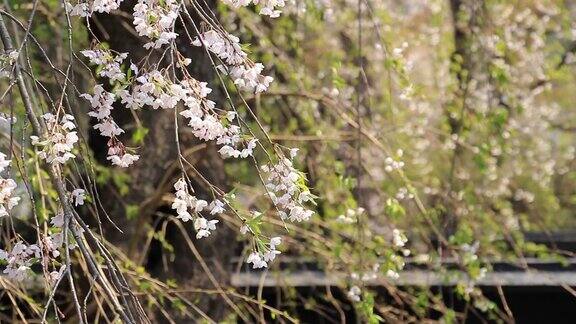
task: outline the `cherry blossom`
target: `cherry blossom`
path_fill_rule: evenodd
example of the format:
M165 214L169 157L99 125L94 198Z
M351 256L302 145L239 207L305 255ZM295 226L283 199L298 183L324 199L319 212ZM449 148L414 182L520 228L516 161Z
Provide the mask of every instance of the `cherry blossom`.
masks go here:
M115 97L113 93L105 91L101 84L94 87L94 95L82 94L81 97L82 97L90 102L92 109L88 114L98 120L98 123L94 125L94 129L98 130L102 136L109 137L110 139L107 144L108 146L108 155L107 160L110 160L113 165L125 168L129 166L139 159L139 156L127 153L126 148L116 137L125 131L117 125L111 116L112 106L115 101Z
M255 5L260 5L261 7L259 13L265 16L269 16L272 18L276 18L280 16L281 11L276 8L283 8L285 5L285 0L221 0L226 4L232 7L237 8L243 6L247 6L253 3Z
M178 16L179 5L177 1L173 0L155 1L157 0L139 0L134 7L134 19L133 23L139 35L147 37L152 40L145 44L144 48L148 49L153 48L159 48L177 37L179 35L173 32L173 26L175 21Z
M85 190L83 189L74 189L71 193L71 195L74 205L77 206L83 205L86 198Z
M266 91L273 80L271 76L265 76L261 74L264 69L264 65L260 63L254 63L249 60L246 53L242 49L239 42L239 38L223 32L214 30L210 30L205 32L194 40L192 44L196 46L204 46L210 51L217 55L220 59L226 63L227 67L221 66L218 67L221 72L230 75L236 85L241 89L257 93Z
M200 214L204 210L208 211L212 215L224 210L223 207L223 203L217 200L213 201L210 205L204 200L198 199L189 193L188 186L183 178L180 178L174 185L175 193L175 197L172 204L172 208L177 211L177 218L185 222L192 220L194 220L194 227L197 233L196 238L198 239L208 237L211 233L211 231L216 230L216 224L220 221L216 220L208 220Z
M114 55L110 50L102 49L97 49L93 50L85 50L80 52L89 59L92 64L98 65L99 69L98 75L102 77L107 77L112 82L119 80L123 80L126 76L121 70L120 66L124 60L128 55L128 53L122 53L118 55Z
M6 179L0 176L0 217L8 216L8 212L20 202L20 197L13 197L14 192L17 186L16 182L11 178ZM11 160L6 160L6 155L0 152L0 173L3 173L6 168L11 164Z
M268 266L267 262L266 262L260 254L256 252L252 252L248 257L246 261L248 264L252 263L254 269L263 268Z
M67 1L65 3L66 8L70 15L74 16L78 16L85 17L90 16L94 12L105 13L109 13L113 10L118 9L123 0L93 0L91 6L88 1L78 1L74 6L71 2Z
M208 207L208 211L209 210L211 215L219 214L225 211L224 207L224 203L217 199L213 201L212 201Z
M266 173L266 188L271 199L278 209L282 219L287 219L291 221L301 222L309 220L314 213L313 211L306 208L302 204L309 201L313 203L313 197L308 190L302 190L299 184L302 180L303 175L294 168L291 159L283 158L280 162L274 165L265 165L260 168Z
M5 251L0 249L0 260L3 260L7 262L6 267L3 272L5 274L11 279L17 281L22 281L27 278L28 278L31 271L30 268L34 262L34 258L38 259L41 255L40 249L37 244L27 245L20 241L15 244L10 252Z
M135 162L139 160L139 155L135 155L127 153L125 153L121 155L110 155L106 158L111 161L112 164L123 168L129 167L131 165Z
M405 235L399 230L398 229L394 229L393 232L393 243L395 247L404 247L407 241L407 239Z
M263 260L267 262L273 262L276 256L277 255L282 253L276 249L277 246L281 244L281 238L279 237L274 237L270 239L269 248L269 250L265 253L263 255Z
M30 137L32 145L42 149L38 154L41 159L45 159L48 163L57 164L64 164L70 159L76 157L71 152L75 143L79 140L76 132L71 130L75 129L74 117L65 113L59 121L58 121L56 116L51 113L47 113L42 116L46 124L48 132L44 139L34 135Z
M211 231L216 230L216 224L220 221L216 220L207 220L206 218L202 217L198 217L194 222L194 227L197 232L196 238L199 239L204 237L208 237L211 233Z
M361 289L357 286L356 285L351 287L347 294L348 298L354 302L360 302L361 298Z

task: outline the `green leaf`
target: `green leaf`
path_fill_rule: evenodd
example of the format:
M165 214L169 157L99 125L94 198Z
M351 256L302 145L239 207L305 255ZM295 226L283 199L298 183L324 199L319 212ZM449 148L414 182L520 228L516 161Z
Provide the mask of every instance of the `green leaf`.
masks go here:
M136 144L142 144L146 136L149 132L149 129L141 126L136 129L136 130L132 135L132 141Z
M396 220L402 217L406 214L405 210L396 199L392 198L389 198L386 202L385 211L389 217Z
M137 218L139 214L139 207L138 205L128 204L125 208L126 212L126 216L128 220L132 220Z

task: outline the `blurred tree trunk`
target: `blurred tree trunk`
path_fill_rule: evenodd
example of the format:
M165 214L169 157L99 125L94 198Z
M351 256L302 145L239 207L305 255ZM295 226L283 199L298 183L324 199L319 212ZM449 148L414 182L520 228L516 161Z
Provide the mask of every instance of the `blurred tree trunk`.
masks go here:
M129 179L129 192L122 197L108 185L100 190L100 197L103 207L123 233L121 233L102 217L102 222L105 226L105 238L122 248L129 258L136 263L145 267L151 274L163 279L173 278L177 280L180 289L193 288L215 289L178 227L167 221L165 214L172 214L170 203L162 198L173 191L173 183L182 175L177 159L177 148L175 138L175 111L145 108L137 113L143 127L149 130L138 150L141 159L125 171ZM92 29L100 40L109 44L111 49L120 52L128 52L132 61L137 62L149 54L143 47L143 39L139 39L127 29L133 27L130 18L135 1L124 1L121 8L127 15L100 15L94 18ZM223 224L208 238L196 241L192 223L182 223L216 280L225 287L229 281L231 262L235 248L235 238L231 230ZM187 150L197 147L187 158L213 184L226 190L226 181L223 162L213 145L199 142L188 132L183 131L185 124L179 123L181 148L185 156ZM204 49L190 46L185 37L185 32L180 30L181 37L177 41L178 49L192 60L189 73L199 80L209 82L214 80L214 72ZM222 319L229 311L226 303L214 296L202 295L197 298L197 306L215 321ZM124 107L117 107L113 112L114 119L131 135L137 127L132 113ZM149 233L165 226L165 241L174 247L172 259L157 241L149 248L144 246ZM97 159L103 162L106 156L106 139L93 132L89 139ZM198 197L211 201L210 197L201 180L193 184ZM223 102L223 97L215 88L211 98L217 102ZM126 210L138 208L137 216L129 218ZM179 316L177 310L167 310L176 320ZM165 319L160 315L152 322L161 322ZM190 171L190 179L197 179L196 175ZM125 140L129 147L130 135L126 135ZM214 1L207 2L214 8ZM167 260L166 265L161 260Z
M465 125L466 116L475 108L470 106L470 99L474 90L470 88L472 79L480 80L479 76L487 71L485 61L478 38L485 18L485 5L484 0L450 0L450 5L453 27L453 35L454 51L451 57L451 65L456 78L456 88L452 98L446 110L446 117L452 138L459 139L461 135L470 125ZM454 207L446 209L442 218L442 227L446 236L452 235L458 227L458 217L454 210L456 209L458 192L462 189L462 184L458 177L459 168L466 158L464 148L456 140L450 164L446 194L441 204Z

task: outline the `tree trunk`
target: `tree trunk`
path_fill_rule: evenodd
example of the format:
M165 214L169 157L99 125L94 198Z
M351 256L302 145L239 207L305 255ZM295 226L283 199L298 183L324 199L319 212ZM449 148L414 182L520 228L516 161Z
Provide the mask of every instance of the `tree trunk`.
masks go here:
M459 138L469 125L464 124L466 117L474 107L470 107L471 92L470 85L472 79L485 72L486 66L484 65L482 53L478 49L474 50L474 44L479 42L477 38L483 23L485 4L483 0L450 0L450 5L453 27L453 33L454 51L451 58L451 65L459 69L455 71L457 86L452 99L448 104L446 115L451 136ZM462 183L458 179L457 174L466 157L464 148L456 140L450 164L445 198L441 199L441 204L452 206L458 203L452 200L462 188ZM454 234L458 226L458 215L449 209L442 214L442 228L446 237Z

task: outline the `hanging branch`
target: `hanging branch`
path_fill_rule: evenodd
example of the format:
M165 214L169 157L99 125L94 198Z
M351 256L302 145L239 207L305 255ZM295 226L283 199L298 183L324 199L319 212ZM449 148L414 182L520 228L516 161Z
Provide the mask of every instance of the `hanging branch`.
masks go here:
M75 240L80 248L81 253L89 264L92 270L92 275L95 280L99 281L110 301L114 306L115 311L121 316L126 323L138 323L147 320L143 312L138 312L137 309L141 307L136 299L132 299L132 306L125 299L125 294L123 290L118 291L118 285L112 289L92 253L90 253L84 243L84 239L83 235L73 224L74 214L73 209L67 196L65 186L62 179L55 166L50 165L47 169L50 179L54 186L64 213L65 220L64 233L64 239L66 244L67 231L70 230ZM46 126L42 120L37 118L30 95L24 80L18 60L15 61L14 68L14 75L16 79L19 92L23 102L27 117L32 126L34 134L40 138L45 138L46 134ZM83 323L83 318L74 284L72 277L71 261L68 247L66 247L66 256L67 272L72 290L74 302L80 322ZM0 35L6 52L14 51L12 39L9 33L2 15L0 15ZM117 300L117 294L119 294L123 300L123 305ZM83 226L85 231L90 233L90 229ZM106 258L110 262L114 262Z

